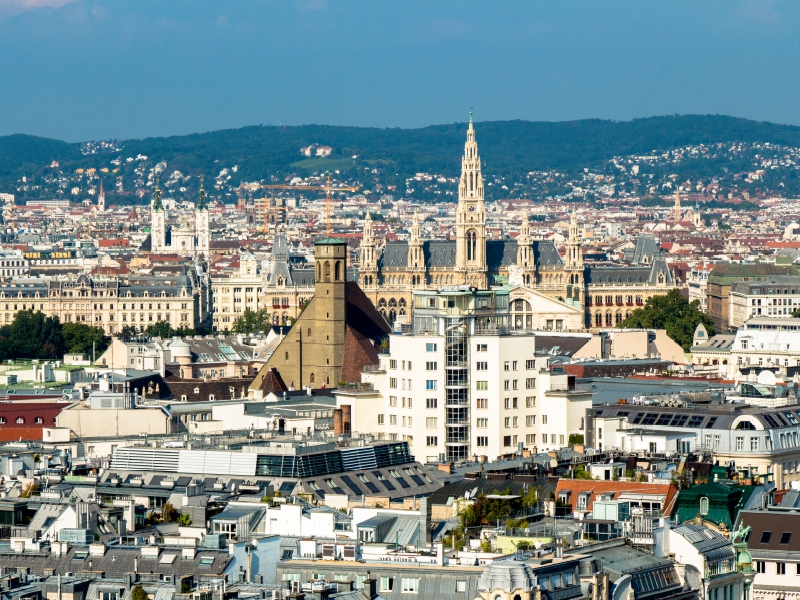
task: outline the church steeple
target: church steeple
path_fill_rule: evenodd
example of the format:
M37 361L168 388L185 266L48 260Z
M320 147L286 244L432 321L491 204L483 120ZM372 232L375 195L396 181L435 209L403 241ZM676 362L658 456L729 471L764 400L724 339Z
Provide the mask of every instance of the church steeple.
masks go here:
M481 167L471 112L462 164L462 169L459 184L459 194L456 218L457 239L456 250L456 271L462 274L460 278L463 283L486 289L486 249L484 190Z
M161 198L161 195L158 178L155 182L155 187L152 204L152 209L155 211L163 211L164 209Z
M532 263L532 242L529 215L526 210L526 212L523 217L519 235L517 238L517 265L523 267L529 267Z
M360 286L365 287L378 284L377 269L377 264L375 248L374 232L370 213L367 211L360 250L360 265L359 270Z
M195 209L199 211L204 210L208 210L208 207L206 195L204 188L204 177L201 173L200 177L199 192L198 201Z
M583 259L581 249L582 236L580 230L577 220L577 213L574 207L570 219L569 236L566 247L566 266L569 268L582 268L583 264Z
M423 242L421 236L421 228L419 220L418 211L415 209L412 225L410 229L410 238L408 246L408 267L411 274L411 284L415 286L424 283L425 275L425 262L423 248Z

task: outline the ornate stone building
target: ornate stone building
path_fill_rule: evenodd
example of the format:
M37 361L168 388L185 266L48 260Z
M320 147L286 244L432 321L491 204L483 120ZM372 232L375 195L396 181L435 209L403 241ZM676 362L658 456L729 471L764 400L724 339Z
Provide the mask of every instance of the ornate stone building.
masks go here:
M664 260L658 256L656 244L640 255L635 265L601 264L585 265L581 248L582 239L576 212L572 212L563 258L553 241L534 238L528 218L524 219L517 239L487 239L483 178L473 122L470 116L459 184L455 240L423 240L418 217L415 213L408 241L385 242L380 248L375 238L371 217L367 214L361 246L359 280L360 286L388 321L410 321L412 293L416 290L434 290L444 286L467 285L482 289L506 285L510 286L511 327L518 329L540 328L569 329L617 324L650 296L668 293L675 281ZM546 315L545 319L537 319L535 315Z
M195 217L193 222L189 221L182 222L176 227L167 227L167 220L168 216L161 199L161 193L157 183L155 189L151 206L151 235L150 250L155 253L172 253L187 256L195 256L199 254L209 255L210 243L210 230L208 206L203 184L201 179L198 201L195 210Z
M90 277L84 274L74 277L54 279L18 279L0 286L0 323L11 323L19 310L35 310L60 319L62 323L79 322L103 328L110 335L118 334L126 325L143 332L146 327L160 321L168 321L174 328L207 326L209 317L208 296L204 279L192 269L181 275L162 277L132 276L126 280Z

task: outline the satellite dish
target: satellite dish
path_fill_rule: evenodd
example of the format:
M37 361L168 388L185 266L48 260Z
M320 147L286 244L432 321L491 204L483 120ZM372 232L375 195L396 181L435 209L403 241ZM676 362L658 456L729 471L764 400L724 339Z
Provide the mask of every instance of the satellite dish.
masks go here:
M473 498L477 495L478 489L478 487L476 487L471 491L470 496L472 498Z
M542 542L537 540L534 544L535 549L540 550L542 546Z

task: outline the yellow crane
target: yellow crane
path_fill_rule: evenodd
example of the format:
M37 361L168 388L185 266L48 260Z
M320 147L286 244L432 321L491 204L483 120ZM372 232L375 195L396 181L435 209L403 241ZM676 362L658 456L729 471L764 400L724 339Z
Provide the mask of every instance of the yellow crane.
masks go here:
M326 194L326 234L329 238L331 234L331 193L335 191L339 192L344 191L359 191L360 187L335 187L331 185L330 175L327 177L326 185L316 186L282 185L263 184L261 187L267 189L292 190L300 190L298 191L311 190L324 191ZM267 208L265 205L264 214L264 229L266 233L267 221Z

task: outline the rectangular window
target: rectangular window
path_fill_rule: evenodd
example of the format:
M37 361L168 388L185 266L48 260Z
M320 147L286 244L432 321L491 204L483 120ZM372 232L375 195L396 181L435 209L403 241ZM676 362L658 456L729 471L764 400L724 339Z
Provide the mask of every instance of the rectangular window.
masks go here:
M426 390L436 390L437 388L437 381L435 380L426 380Z
M479 390L488 390L488 381L476 381L476 389Z
M759 438L755 437L751 437L750 440L750 450L753 451L758 451L759 442Z
M506 390L510 390L510 380L505 380L504 383L504 389Z
M511 399L506 397L504 401L505 409L510 409L511 407Z
M427 398L426 401L426 407L429 409L436 409L438 404L438 402L437 398Z
M486 436L478 436L477 439L476 445L479 447L487 447L488 445L488 437Z
M390 369L397 369L397 360L393 359L388 362L390 363L389 365Z
M786 573L786 564L783 562L777 562L776 565L776 574L779 575L785 575Z
M396 389L397 387L397 378L389 378L389 387L392 389Z
M480 398L476 399L476 408L479 409L487 409L488 407L488 399L484 398Z
M477 344L476 352L487 352L487 344Z
M515 415L512 419L512 425L514 428L518 427L518 417L516 416Z
M744 437L736 437L736 450L738 451L742 451L744 447Z
M429 447L433 447L438 446L438 440L437 436L427 436L426 439L426 445Z
M512 361L512 370L516 371L517 369L518 371L518 361Z
M429 371L436 371L437 369L437 362L432 362L428 361L427 363L426 361L426 370Z
M528 415L526 418L526 425L528 426L532 426L536 425L536 415Z
M387 577L380 577L380 592L391 592L393 589L393 578Z
M542 415L542 425L546 425L548 424L548 420L547 415Z
M456 583L456 587L455 591L458 593L465 593L466 591L467 585L467 581L465 580L457 580Z
M526 397L526 406L527 408L531 408L536 406L536 398L534 397Z
M488 362L478 361L476 364L476 370L480 371L484 371L488 370Z
M383 414L378 414L378 424L383 425L385 422L385 415Z
M476 427L479 428L488 428L488 418L478 418L476 422Z
M437 417L427 417L426 420L426 428L433 429L437 428Z
M397 397L395 396L389 396L389 406L393 407L397 406Z
M536 379L534 378L526 378L526 389L535 389L536 385Z
M512 381L512 388L513 390L517 390L518 388L518 379L517 381L516 379Z
M429 352L436 352L437 350L437 344L435 343L426 343L426 351Z
M503 445L506 447L510 447L512 444L512 440L511 436L504 436L503 439Z
M415 593L415 594L419 592L419 578L401 578L401 592L404 593Z
M510 361L505 361L504 364L504 371L508 371L511 370L511 365Z
M529 434L527 435L526 436L526 443L529 444L535 444L536 442L536 434Z
M563 446L565 442L565 437L562 433L560 436L559 434L559 443Z
M762 574L766 573L765 572L765 562L763 561L756 561L756 567L757 573Z
M510 428L511 424L511 418L506 416L504 420L505 428Z
M531 369L535 369L535 360L526 360L526 369L530 370Z
M395 415L391 415L389 416L390 420L390 422L389 420L390 425L396 425L397 423L397 416Z

